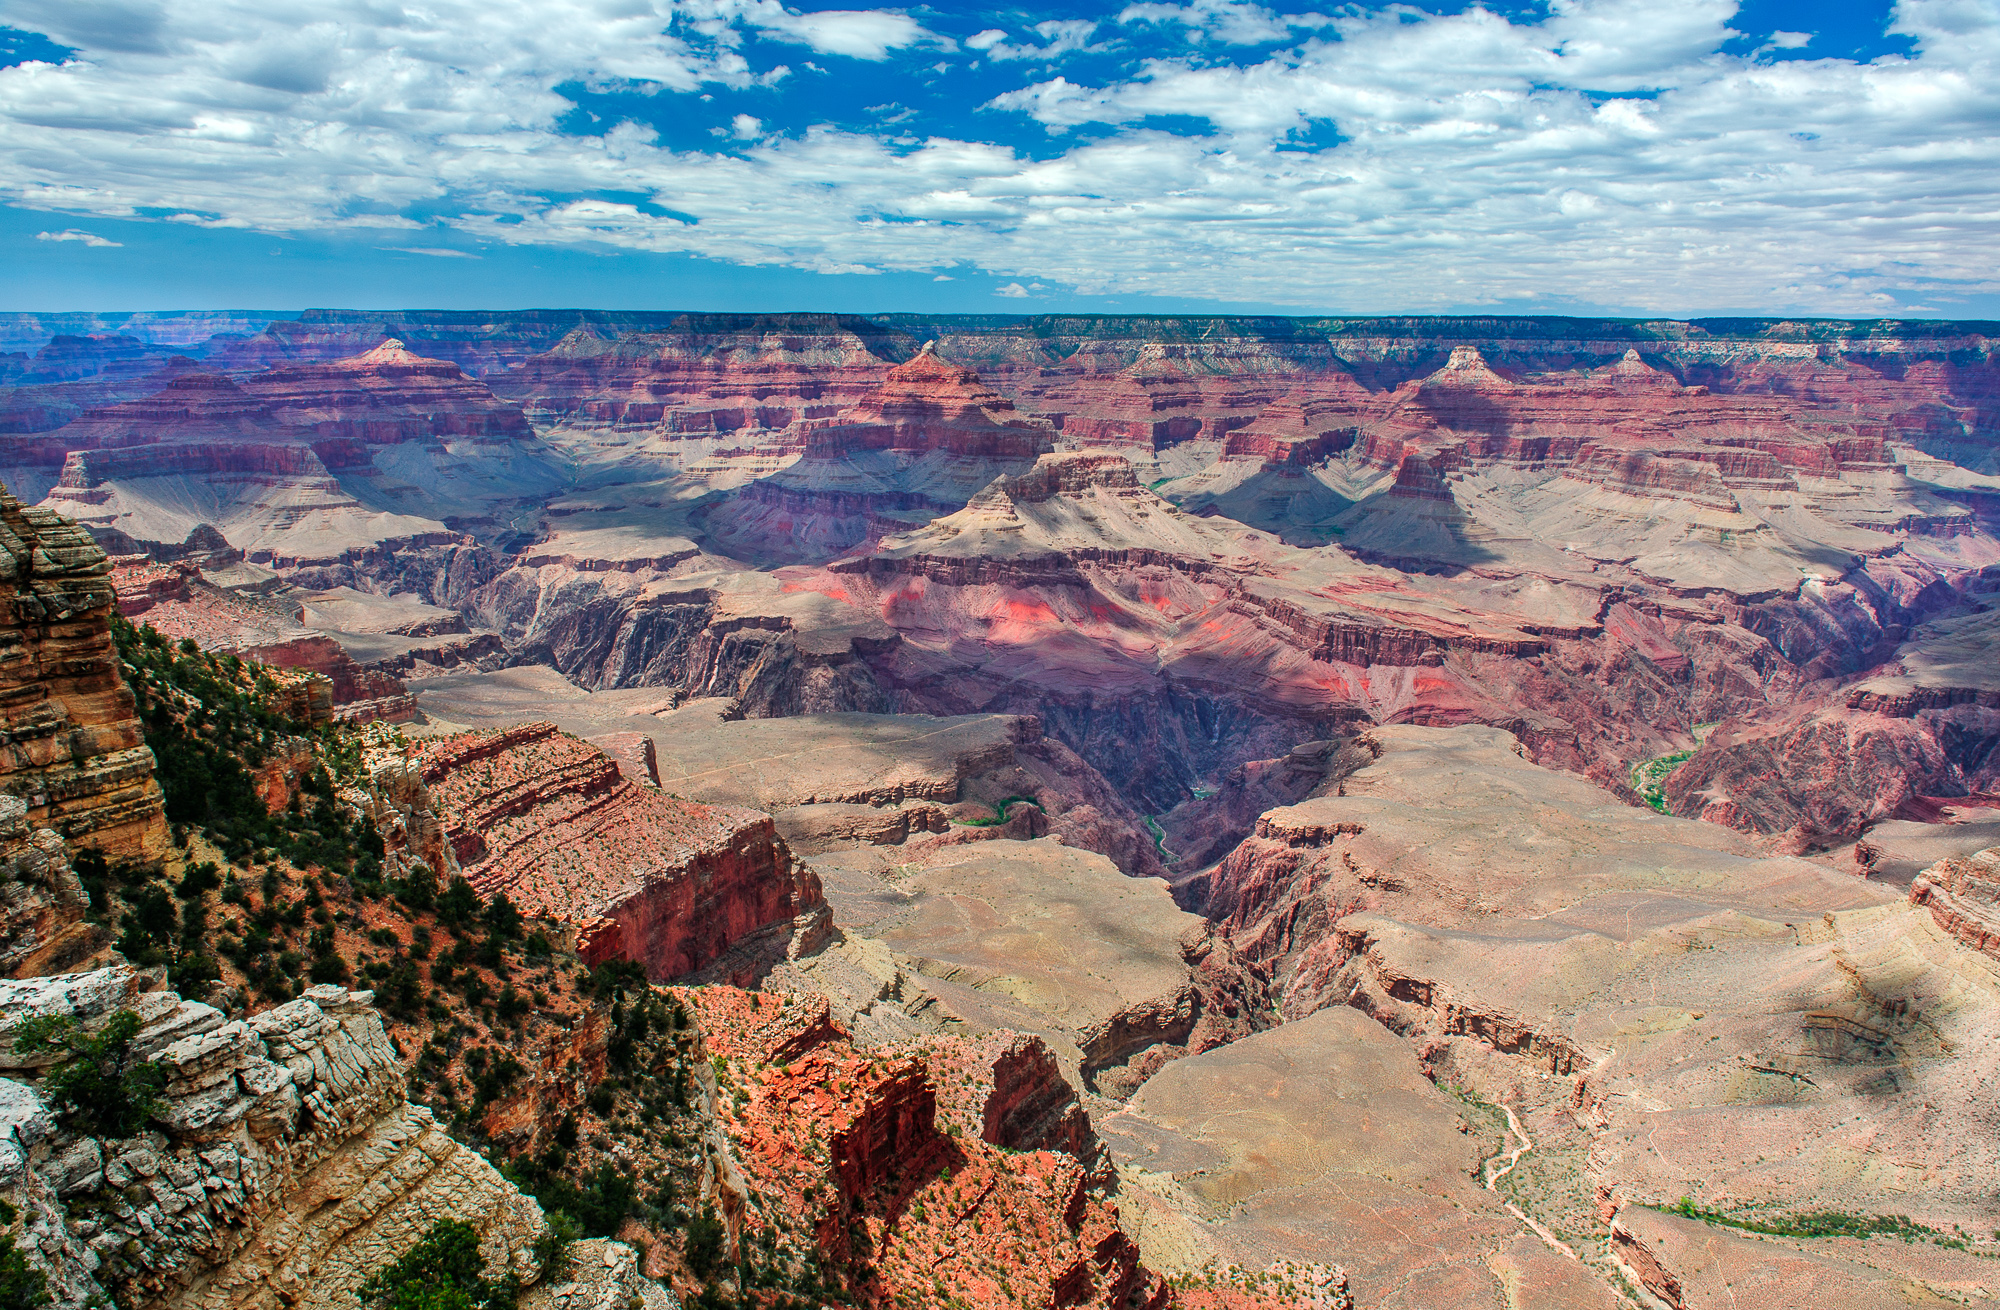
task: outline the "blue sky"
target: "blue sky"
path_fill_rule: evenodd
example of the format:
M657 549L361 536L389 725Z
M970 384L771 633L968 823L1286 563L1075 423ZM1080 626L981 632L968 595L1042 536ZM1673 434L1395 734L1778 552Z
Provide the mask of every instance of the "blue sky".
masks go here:
M1780 313L2000 316L2000 0L1552 0L1539 4L1260 5L1247 0L818 10L747 0L0 0L0 308L611 307L970 312L1110 311Z

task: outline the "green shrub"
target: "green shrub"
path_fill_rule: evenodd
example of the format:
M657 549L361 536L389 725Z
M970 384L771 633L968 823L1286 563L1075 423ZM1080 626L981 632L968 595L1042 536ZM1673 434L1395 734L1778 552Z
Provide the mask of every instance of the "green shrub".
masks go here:
M469 883L461 879L453 882L437 899L437 917L439 922L449 926L462 926L473 922L480 914L482 906L478 896Z
M566 1213L557 1211L548 1215L549 1230L536 1242L534 1250L538 1270L544 1280L551 1280L561 1272L568 1258L568 1247L583 1236L581 1229L575 1220Z
M503 940L512 940L520 935L522 918L518 910L504 892L497 893L485 911L485 918L492 935Z
M711 1205L704 1204L696 1215L691 1218L686 1227L686 1257L689 1268L698 1276L706 1278L720 1267L724 1258L725 1232L723 1224Z
M512 1310L518 1294L511 1275L500 1281L485 1279L479 1249L479 1233L469 1225L452 1219L435 1224L424 1238L391 1265L373 1275L360 1288L360 1299L373 1310Z
M138 1134L159 1105L166 1072L157 1062L136 1060L130 1047L141 1026L139 1016L129 1009L116 1012L97 1033L87 1033L69 1016L36 1016L19 1025L15 1033L15 1048L23 1053L64 1052L70 1057L49 1074L43 1089L64 1125L96 1137L123 1138Z
M10 1233L0 1236L0 1310L36 1310L51 1303L51 1298L44 1273L30 1265L17 1247L14 1236ZM9 1223L13 1217L9 1206Z

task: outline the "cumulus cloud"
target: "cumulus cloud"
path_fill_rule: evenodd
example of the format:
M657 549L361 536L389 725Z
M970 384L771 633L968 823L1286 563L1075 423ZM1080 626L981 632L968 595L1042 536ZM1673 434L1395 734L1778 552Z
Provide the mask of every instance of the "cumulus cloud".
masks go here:
M0 69L0 198L45 210L274 231L377 229L415 243L439 221L478 241L694 252L717 259L844 272L985 270L1026 296L1033 278L1111 294L1160 294L1361 310L1420 309L1543 296L1671 310L1757 306L1794 312L1877 312L1897 294L2000 291L2000 0L1900 0L1893 26L1916 44L1913 56L1855 60L1735 55L1732 0L1552 0L1541 20L1516 22L1478 6L1450 15L1343 6L1321 27L1228 0L1128 6L1120 42L1183 33L1100 80L1054 76L1024 56L1017 86L991 101L992 140L914 139L889 89L873 91L880 127L773 131L746 112L709 151L678 150L633 121L594 136L564 133L564 84L715 94L786 83L784 66L753 67L750 31L830 57L826 74L883 80L894 57L925 78L947 44L900 10L794 13L770 0L443 0L399 10L270 0L11 0L8 19L80 51L70 62ZM1002 45L1045 52L1095 35L1062 19L976 35L952 59L999 60ZM1053 150L1014 144L1032 125L1081 131Z
M686 7L698 23L739 24L778 38L810 46L815 52L875 61L884 60L894 51L922 44L949 48L951 41L928 32L918 21L901 12L876 10L797 12L773 0L696 0Z
M997 296L1008 298L1026 298L1030 296L1029 288L1017 281L1008 283L996 289L993 294Z
M67 229L62 231L42 231L37 234L36 240L59 242L77 242L91 248L120 248L123 244L89 232L77 229Z
M1010 42L1005 31L998 29L983 30L963 42L967 47L985 54L990 59L1001 62L1027 60L1050 61L1071 53L1093 49L1089 40L1100 25L1092 20L1046 20L1033 25L1031 29L1039 41Z

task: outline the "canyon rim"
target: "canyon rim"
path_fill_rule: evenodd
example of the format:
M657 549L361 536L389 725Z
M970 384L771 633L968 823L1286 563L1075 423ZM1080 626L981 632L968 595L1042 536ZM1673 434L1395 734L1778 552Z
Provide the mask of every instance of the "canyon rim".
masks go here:
M0 1118L0 1310L1869 1310L2000 1301L2000 0L1376 0L1334 7L1256 0L804 10L765 0L487 0L356 6L10 0L0 5Z

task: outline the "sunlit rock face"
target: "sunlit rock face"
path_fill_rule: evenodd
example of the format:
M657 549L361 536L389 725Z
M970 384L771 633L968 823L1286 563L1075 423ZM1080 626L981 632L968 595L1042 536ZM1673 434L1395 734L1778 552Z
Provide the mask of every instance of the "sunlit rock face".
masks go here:
M0 734L0 788L26 802L25 822L117 859L150 862L163 855L167 834L152 753L144 746L133 695L125 683L110 626L117 602L105 553L82 529L45 508L28 506L0 493L0 566L8 575L4 616L0 616Z

